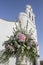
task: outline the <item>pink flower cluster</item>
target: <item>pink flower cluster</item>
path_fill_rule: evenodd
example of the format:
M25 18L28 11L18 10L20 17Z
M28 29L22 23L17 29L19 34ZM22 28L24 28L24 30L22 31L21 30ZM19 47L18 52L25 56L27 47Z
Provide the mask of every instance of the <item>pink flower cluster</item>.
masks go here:
M13 46L12 46L8 44L9 45L4 46L8 49L9 49L10 52L13 52L14 50Z
M26 38L27 37L23 34L19 34L18 36L19 42L25 42Z

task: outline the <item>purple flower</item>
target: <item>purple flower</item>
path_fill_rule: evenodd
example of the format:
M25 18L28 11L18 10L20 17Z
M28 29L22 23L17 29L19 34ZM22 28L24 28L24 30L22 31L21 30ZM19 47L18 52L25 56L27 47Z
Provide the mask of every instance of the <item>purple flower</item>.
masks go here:
M19 42L25 42L26 38L27 37L23 34L19 34L18 37Z

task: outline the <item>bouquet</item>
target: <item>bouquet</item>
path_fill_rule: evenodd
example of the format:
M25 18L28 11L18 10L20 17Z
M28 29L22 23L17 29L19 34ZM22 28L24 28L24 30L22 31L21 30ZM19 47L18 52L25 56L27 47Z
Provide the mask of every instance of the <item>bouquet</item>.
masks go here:
M6 48L0 52L3 54L0 54L0 63L4 63L8 61L10 57L16 57L17 55L21 56L22 60L24 56L25 56L31 60L29 61L32 61L33 62L35 58L39 56L37 53L37 47L38 45L36 41L34 41L36 40L32 38L33 32L30 31L32 30L31 28L27 34L28 24L28 23L27 21L26 28L24 26L24 29L22 28L21 23L19 20L19 25L16 24L16 22L15 22L16 28L13 28L13 36L12 34L9 38L8 36L8 40L4 41L3 46Z

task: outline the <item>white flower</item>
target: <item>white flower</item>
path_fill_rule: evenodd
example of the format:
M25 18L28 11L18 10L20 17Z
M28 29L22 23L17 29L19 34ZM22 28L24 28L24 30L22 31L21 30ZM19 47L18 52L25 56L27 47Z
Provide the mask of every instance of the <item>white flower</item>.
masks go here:
M30 49L30 46L28 46L27 49Z
M18 45L18 48L20 48L20 45Z

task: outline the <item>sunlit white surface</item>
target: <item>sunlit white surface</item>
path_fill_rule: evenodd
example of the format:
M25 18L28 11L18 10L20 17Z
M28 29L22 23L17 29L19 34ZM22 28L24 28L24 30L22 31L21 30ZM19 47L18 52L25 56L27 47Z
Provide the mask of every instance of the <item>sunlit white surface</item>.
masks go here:
M15 23L13 22L9 22L5 20L1 19L0 20L0 50L4 49L4 47L2 45L4 41L8 39L7 36L9 36L13 34L13 26L15 29ZM14 64L15 65L15 59L14 58L10 58L9 60L9 62L10 60L9 65L13 65ZM0 65L4 65L5 64L0 64ZM12 60L13 60L13 61L12 62Z
M13 27L15 27L14 21L13 23L11 22L10 22L0 19L0 50L1 50L5 47L2 47L3 42L8 39L7 36L9 36L13 34L12 31L13 33Z

